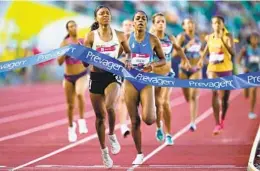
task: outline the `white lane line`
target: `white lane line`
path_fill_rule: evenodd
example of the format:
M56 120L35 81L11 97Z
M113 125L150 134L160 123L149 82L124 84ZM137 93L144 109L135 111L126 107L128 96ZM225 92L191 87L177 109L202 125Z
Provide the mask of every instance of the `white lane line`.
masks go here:
M52 122L45 124L32 128L19 132L6 136L0 138L0 142L16 138L30 134L47 129L53 128L54 127L63 125L67 123L68 123L68 119L67 118L63 118L65 119L58 120L54 122ZM94 116L94 112L95 111L91 110L87 112L83 115L86 115L85 119L86 119L90 118ZM77 116L75 119L76 119L79 117Z
M149 167L156 168L188 168L186 169L190 168L188 169L192 168L196 169L197 168L205 169L216 168L220 168L218 169L223 168L221 169L225 168L228 169L241 168L245 168L247 167L232 165L149 165Z
M60 104L58 105L53 106L42 108L41 108L31 111L18 114L11 116L5 117L0 119L0 124L6 123L19 120L21 119L25 119L39 116L47 114L51 114L51 113L60 111L65 110L66 110L66 105L64 104Z
M26 101L17 103L13 103L6 105L0 107L0 112L7 112L21 109L25 109L29 107L29 106L38 107L36 106L50 105L56 103L65 103L62 101L64 101L60 96L60 95L56 96L55 96L51 98L51 101L49 98L38 100L29 99Z
M232 165L146 165L141 168L143 169L151 169L160 168L164 169L169 168L177 168L182 169L180 168L191 169L199 169L197 168L206 169L214 169L212 168L221 169L237 169L235 168L242 169L247 167ZM104 165L58 165L52 164L54 165L38 165L34 167L39 168L57 168L61 169L70 168L83 168L87 169L94 168L105 168ZM113 165L113 168L123 169L128 167L127 166L121 165Z
M85 169L94 168L105 168L104 165L89 165L91 166L86 165L82 166L78 165L38 165L34 167L39 168L87 168ZM113 168L120 168L123 166L117 165L113 165Z
M26 119L30 118L44 115L54 113L54 112L65 111L66 109L66 105L65 103L62 103L54 105L47 107L41 107L35 110L33 110L26 112L10 116L4 117L5 118L0 118L0 124L6 123L19 120L22 119ZM90 103L90 101L88 101L87 100L86 105L89 105ZM52 100L48 100L51 101L53 104L53 101Z

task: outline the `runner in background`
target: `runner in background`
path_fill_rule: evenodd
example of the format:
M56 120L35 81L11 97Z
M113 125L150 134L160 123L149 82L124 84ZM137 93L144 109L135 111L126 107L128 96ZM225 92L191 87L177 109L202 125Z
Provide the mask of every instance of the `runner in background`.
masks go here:
M174 77L174 74L171 68L171 63L173 55L173 51L175 51L181 56L183 68L189 68L190 66L189 61L182 50L180 46L177 46L176 39L173 35L169 35L165 33L166 27L166 20L164 14L160 13L157 13L152 16L152 34L156 36L160 41L166 60L166 65L159 67L154 67L154 73L161 75L165 75L167 76ZM170 102L171 88L167 87L155 87L155 96L156 112L157 116L156 123L157 127L156 134L156 138L160 143L165 139L166 145L173 145L174 143L172 138L171 129L171 114L172 116ZM160 60L156 54L153 54L153 62L157 62ZM162 121L164 122L165 127L166 139L164 134Z
M207 74L209 79L228 76L232 76L233 67L232 56L235 56L233 45L234 47L234 43L233 38L230 34L225 32L224 18L220 16L214 16L211 21L212 23L213 33L206 37L207 44L197 64L198 68L202 68L203 66L204 60L207 54L209 54L209 63L207 69ZM213 89L212 104L216 125L213 131L213 135L218 135L224 127L224 122L226 114L228 107L228 102L230 94L230 90L220 90L219 92ZM221 119L220 116L220 111L219 96L221 99L221 106L222 104L221 110L222 108Z
M187 79L194 80L201 79L202 77L202 73L200 69L196 66L198 61L200 57L201 48L201 44L199 36L195 34L195 25L194 21L190 18L185 18L182 24L182 25L184 29L184 32L178 35L177 38L178 45L182 47L184 51L192 66L188 71L180 66L179 73L179 78L182 79ZM199 90L195 88L183 88L183 93L186 100L190 105L190 130L195 132L196 128L195 119L196 119L198 111L198 98Z
M58 64L61 65L65 62L65 71L63 83L63 86L65 90L65 93L67 105L67 114L69 122L68 134L68 138L70 142L75 142L77 139L76 128L76 124L73 120L73 113L75 106L75 97L77 97L78 101L79 108L80 118L78 121L79 128L79 132L80 134L87 133L88 131L86 123L84 118L85 106L85 93L88 83L87 69L84 66L80 60L77 60L68 56L62 56L58 58ZM61 47L71 44L76 44L81 43L82 45L83 41L77 38L77 24L72 20L71 20L66 23L66 28L68 32L68 35L66 36L61 44Z
M253 33L248 37L247 42L248 44L242 48L237 58L238 59L238 63L241 64L243 58L244 62L244 71L245 73L252 72L259 72L260 68L259 66L260 64L260 55L259 38L259 34L255 33ZM255 114L255 107L257 96L257 87L253 87L244 90L245 96L247 99L249 96L250 102L250 111L248 115L249 119L255 119L257 118L257 114Z
M126 122L127 118L127 109L125 104L124 93L125 90L124 81L121 87L121 92L120 94L118 107L119 109L119 118L121 126L120 125L121 134L125 137L130 134L130 129L128 127ZM124 20L122 24L123 31L126 36L128 36L133 30L133 21L129 20ZM124 52L121 56L120 60L124 63L125 63L125 56Z

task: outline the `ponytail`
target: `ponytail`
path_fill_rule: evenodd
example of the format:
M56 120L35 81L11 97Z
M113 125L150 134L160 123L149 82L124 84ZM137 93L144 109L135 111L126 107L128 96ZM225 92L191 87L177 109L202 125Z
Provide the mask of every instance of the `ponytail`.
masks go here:
M90 29L91 27L91 31L96 30L99 28L99 24L96 20L91 26Z
M68 34L64 37L64 41L65 40L71 36Z

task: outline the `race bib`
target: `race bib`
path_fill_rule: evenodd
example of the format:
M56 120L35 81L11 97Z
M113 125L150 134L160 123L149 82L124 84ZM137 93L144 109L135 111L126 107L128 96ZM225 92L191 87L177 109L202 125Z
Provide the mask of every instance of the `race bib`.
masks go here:
M163 43L161 44L162 46L163 51L165 54L169 54L171 52L172 48L172 44L170 43Z
M116 50L115 46L110 46L112 47L98 47L96 50L99 52L108 52L115 51Z
M117 53L116 49L117 43L116 45L108 46L98 46L96 47L96 51L100 52L101 53L109 56L115 58L117 58Z
M212 63L216 62L220 62L224 61L224 55L222 52L221 54L211 53L209 57L209 62L213 62Z
M189 52L199 52L201 48L201 44L194 44L189 48L186 50Z
M250 56L249 59L249 63L259 63L260 61L260 57L258 56Z
M150 62L150 58L149 54L140 54L132 53L132 58L131 62L132 60L132 65L139 65L137 66L141 65L145 65L149 63Z

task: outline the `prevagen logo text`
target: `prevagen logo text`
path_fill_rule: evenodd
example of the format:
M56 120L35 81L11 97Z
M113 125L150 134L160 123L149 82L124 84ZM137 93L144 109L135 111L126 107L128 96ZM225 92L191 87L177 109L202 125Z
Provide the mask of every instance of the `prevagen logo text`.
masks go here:
M204 88L208 88L217 89L227 87L234 87L233 82L233 80L225 80L221 81L218 81L214 82L216 81L212 82L211 81L205 82L203 82L189 81L189 85L192 87L196 88L197 87Z
M93 52L89 51L88 52L86 58L87 58L96 63L105 66L103 67L109 70L114 70L119 71L124 68L122 67L124 66L119 65L119 64L109 61L106 59L104 59L99 56L94 54Z
M58 56L62 56L63 55L70 50L73 50L73 52L75 48L66 47L64 48L58 49L45 54L42 54L38 55L37 60L38 63L47 61L58 57Z
M247 76L247 80L249 82L247 83L254 84L258 83L259 85L260 81L260 75L258 76L254 76L251 75Z
M7 71L23 67L25 67L36 64L41 63L47 61L51 59L58 58L56 57L64 55L68 50L69 52L70 48L71 47L65 47L63 48L59 48L61 49L54 50L45 54L36 55L35 57L30 57L18 60L14 60L14 61L0 63L0 71ZM36 61L35 59L36 57Z
M160 86L164 87L165 86L170 86L170 84L172 88L173 87L175 83L175 81L172 81L164 80L160 78L156 77L152 77L146 76L141 73L138 73L135 77L136 80L144 81L148 83L148 84L152 84L153 85L152 83L157 84Z
M17 68L21 67L19 66L24 66L27 60L25 59L23 60L16 61L10 62L5 62L4 64L0 64L0 70L11 70Z

